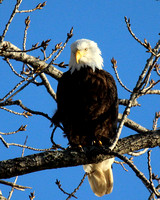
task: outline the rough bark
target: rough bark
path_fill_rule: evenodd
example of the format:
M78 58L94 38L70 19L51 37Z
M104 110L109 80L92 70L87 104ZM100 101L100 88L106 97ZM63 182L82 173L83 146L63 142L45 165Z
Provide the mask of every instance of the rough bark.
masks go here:
M88 148L87 148L82 151L74 149L68 149L64 151L49 151L41 153L31 155L20 158L10 159L11 160L1 161L0 164L0 179L9 178L19 175L21 175L33 172L47 169L51 169L67 167L82 165L82 164L95 163L113 156L107 151L109 150L102 148L90 147ZM142 134L138 134L129 136L119 140L117 145L114 150L114 152L117 152L121 154L125 154L127 153L136 151L147 147L152 148L158 146L160 146L160 130L156 130L158 131L153 131Z
M28 55L28 54L21 51L21 49L20 49L11 43L7 41L3 41L5 42L0 43L0 56L4 57L5 58L13 59L17 61L19 61L23 63L31 65L34 69L42 69L46 68L45 71L45 73L50 75L51 76L56 79L58 79L62 76L62 72L54 67L53 65L48 65L45 61L38 59L40 58L35 58L34 56Z

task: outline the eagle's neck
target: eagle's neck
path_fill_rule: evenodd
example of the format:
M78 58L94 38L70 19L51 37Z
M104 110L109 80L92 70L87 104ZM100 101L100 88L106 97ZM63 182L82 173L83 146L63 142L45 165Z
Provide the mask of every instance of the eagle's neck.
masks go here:
M97 71L98 70L102 70L102 67L101 69L97 68L94 68L94 71L92 67L86 65L82 67L79 68L81 69L76 70L78 69L74 69L73 72L71 67L69 70L71 74L83 73L87 73L85 72L89 73L87 72L92 73L93 73Z
M93 71L94 73L96 69L102 69L102 65L97 66L99 65L88 65L82 64L84 65L80 64L77 64L73 66L70 66L70 70L71 74L75 71L78 71L83 68L91 68Z

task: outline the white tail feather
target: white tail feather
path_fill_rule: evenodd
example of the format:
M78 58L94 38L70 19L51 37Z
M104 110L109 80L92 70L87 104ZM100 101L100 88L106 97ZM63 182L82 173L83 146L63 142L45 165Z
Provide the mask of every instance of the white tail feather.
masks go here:
M95 195L100 197L106 194L108 194L112 192L113 186L113 180L112 165L113 161L114 163L114 158L112 158L103 161L97 164L92 164L84 165L83 167L85 171L85 172L89 173L88 177L89 183L91 188L95 194Z

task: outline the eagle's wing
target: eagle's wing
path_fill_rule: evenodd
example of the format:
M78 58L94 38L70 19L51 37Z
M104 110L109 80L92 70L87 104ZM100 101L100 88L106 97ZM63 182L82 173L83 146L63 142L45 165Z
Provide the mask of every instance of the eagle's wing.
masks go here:
M93 109L91 109L90 114L98 120L99 118L102 119L107 113L107 117L108 121L104 122L103 126L101 128L101 134L102 134L107 137L110 137L110 139L114 138L116 135L117 123L118 107L118 103L117 90L114 79L113 78L108 72L104 71L100 71L100 72L99 76L101 81L103 81L103 85L100 81L100 86L96 86L101 90L97 90L96 96L100 98L101 102L95 101L93 105ZM108 159L96 164L92 164L86 165L83 166L84 170L88 173L88 177L89 183L91 188L95 194L96 195L100 197L106 194L108 194L112 192L113 188L113 180L112 165L114 161L114 158L110 158L112 159ZM105 130L108 129L110 134L106 134L109 133Z
M101 140L104 145L108 145L108 140L114 137L116 133L117 121L118 108L117 99L117 91L114 79L109 73L103 70L96 70L94 73L91 68L83 68L79 71L75 71L71 76L70 71L63 74L63 75L59 82L57 90L57 102L58 108L55 114L52 119L54 124L62 123L64 127L64 132L68 138L69 142L72 146L81 144L83 146L91 145L93 140Z
M103 145L107 145L107 140L113 139L116 134L118 108L117 89L113 77L107 72L102 70L98 70L94 73L90 70L81 69L78 73L75 71L71 76L69 72L64 73L63 77L59 82L57 93L58 108L53 118L54 123L56 122L60 122L63 124L65 133L68 138L69 142L72 146L79 144L84 145L90 145L95 138L102 141ZM102 196L111 193L113 188L113 183L112 164L114 160L113 158L106 160L96 164L83 165L85 171L89 173L88 178L91 187L93 191L97 196Z

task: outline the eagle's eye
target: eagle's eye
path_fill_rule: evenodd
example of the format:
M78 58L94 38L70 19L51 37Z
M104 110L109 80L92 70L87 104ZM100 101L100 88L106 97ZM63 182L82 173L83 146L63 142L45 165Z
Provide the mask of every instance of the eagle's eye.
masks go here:
M88 48L83 49L86 51L88 51Z

